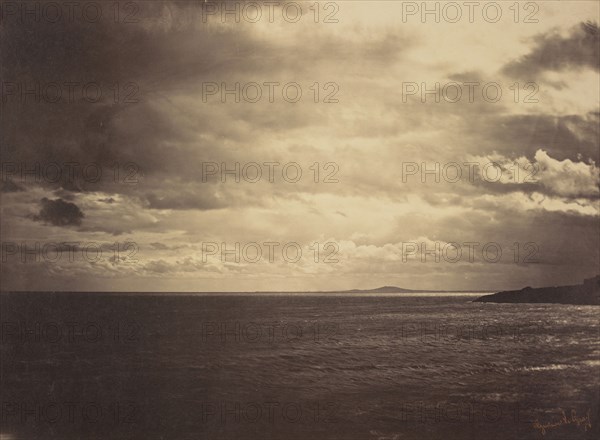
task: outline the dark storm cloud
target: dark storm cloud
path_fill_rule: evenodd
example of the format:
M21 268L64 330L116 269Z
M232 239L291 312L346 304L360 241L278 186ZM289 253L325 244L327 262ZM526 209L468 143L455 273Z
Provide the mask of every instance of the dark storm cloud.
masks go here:
M42 207L38 215L33 216L33 221L39 221L56 226L76 226L81 225L84 215L80 208L75 204L59 199L51 200L43 197L40 202Z
M524 155L531 158L538 149L545 149L552 158L560 160L569 159L586 161L591 157L597 164L600 160L600 154L598 147L600 140L600 119L597 113L589 113L583 116L579 115L558 116L546 115L519 115L497 116L490 118L484 116L472 125L477 129L472 134L483 137L478 145L484 146L487 151L497 151L505 155L512 156Z
M7 180L2 180L0 188L0 192L8 193L15 192L21 192L26 190L21 186L17 184L12 180L10 179L5 179Z
M105 20L97 23L62 22L58 24L43 22L27 25L10 22L3 23L1 56L3 88L2 161L30 164L37 163L57 163L61 168L61 179L56 184L73 191L82 191L101 188L105 180L93 184L67 178L68 172L63 163L73 162L84 166L92 162L108 169L116 162L136 162L144 171L169 170L173 159L169 146L190 142L189 133L210 132L212 127L224 125L205 112L202 117L181 126L184 111L169 103L171 93L185 94L200 90L201 81L220 80L226 72L234 71L240 74L254 68L266 69L264 61L255 51L256 41L239 26L235 30L179 27L176 18L183 14L184 7L168 5L171 11L167 14L159 3L142 3L145 14L140 24L115 24ZM60 85L62 100L50 104L43 96L21 96L21 90L42 90L50 82ZM102 96L94 103L86 102L82 97L83 84L98 84ZM75 83L73 100L65 83ZM165 24L167 18L173 22ZM123 102L128 98L134 102Z
M113 164L134 163L144 175L161 177L176 176L182 180L195 180L202 160L216 161L229 160L236 152L223 147L234 143L245 145L268 132L280 132L327 124L328 118L321 109L309 109L269 107L267 112L261 105L231 106L203 105L199 95L202 82L252 80L257 82L279 80L282 75L291 81L299 80L299 75L311 75L315 63L329 63L332 58L351 64L357 57L373 62L384 62L407 45L405 40L390 32L373 36L357 29L365 41L350 44L342 37L319 30L290 52L289 45L259 36L247 22L233 26L202 22L203 3L144 2L140 4L139 23L117 24L108 19L95 23L74 22L19 24L9 21L2 24L3 49L0 55L3 81L24 89L42 88L52 82L61 85L62 99L56 103L3 90L4 109L1 138L3 161L15 162L29 168L35 163L58 165L61 177L57 180L42 179L42 184L74 192L101 191L132 194L140 187L114 184ZM150 207L181 209L190 206L196 209L212 209L216 204L203 202L209 197L189 197L172 190L169 197L149 194ZM90 164L101 167L102 178L98 180L74 178L69 174L69 163L76 163L80 170ZM101 95L97 102L91 103L82 98L82 86L91 83L99 84ZM76 83L74 99L70 101L68 82ZM144 182L144 190L148 193L157 192L149 182ZM136 102L123 102L128 98Z
M557 71L587 67L596 70L600 70L600 33L597 23L587 22L573 28L571 34L567 37L563 37L557 31L535 37L535 47L530 53L506 65L503 70L509 75L526 79L533 79L541 72L548 70Z

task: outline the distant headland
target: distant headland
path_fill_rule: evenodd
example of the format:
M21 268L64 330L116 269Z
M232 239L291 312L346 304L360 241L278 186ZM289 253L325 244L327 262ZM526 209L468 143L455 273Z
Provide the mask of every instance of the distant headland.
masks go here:
M345 290L335 291L321 291L316 293L479 293L486 292L486 290L419 290L407 289L394 286L384 286L377 288L364 290L360 289Z
M489 295L483 296L478 298L473 302L513 303L552 303L582 305L600 305L600 275L591 278L585 279L583 283L578 285L549 287L536 288L526 287L520 290L510 291L504 291Z

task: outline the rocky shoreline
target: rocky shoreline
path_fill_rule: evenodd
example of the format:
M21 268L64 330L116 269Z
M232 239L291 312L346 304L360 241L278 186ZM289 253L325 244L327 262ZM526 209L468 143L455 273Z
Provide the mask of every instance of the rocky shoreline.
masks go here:
M582 284L577 285L535 288L527 287L520 290L498 292L491 295L486 295L478 298L473 302L513 303L553 303L583 305L600 305L600 274L598 276L584 280Z

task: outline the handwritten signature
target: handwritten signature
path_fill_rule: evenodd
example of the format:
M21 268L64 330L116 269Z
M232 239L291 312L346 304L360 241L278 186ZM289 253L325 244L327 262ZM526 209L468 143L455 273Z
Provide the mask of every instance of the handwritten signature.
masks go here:
M575 425L579 427L583 426L584 430L586 431L592 427L591 423L590 414L589 408L585 416L577 416L576 411L572 409L570 416L567 416L563 410L561 410L562 416L558 421L541 424L537 418L533 425L534 429L539 430L542 435L546 434L547 430L555 429L561 426L568 425Z

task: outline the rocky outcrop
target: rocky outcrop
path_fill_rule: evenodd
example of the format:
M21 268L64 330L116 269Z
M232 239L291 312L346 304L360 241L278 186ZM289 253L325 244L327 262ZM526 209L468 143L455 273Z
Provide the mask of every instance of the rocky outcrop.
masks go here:
M537 288L525 287L524 289L512 291L504 291L480 297L475 302L512 303L554 303L584 305L600 305L600 274L598 276L584 280L583 284L568 286L549 287Z

